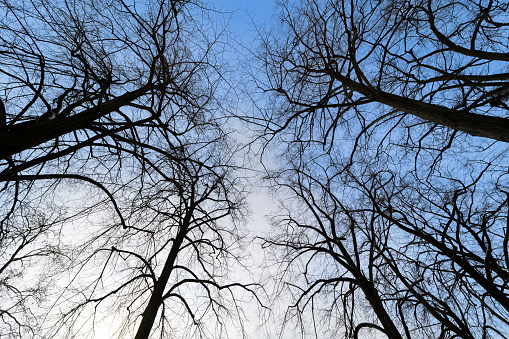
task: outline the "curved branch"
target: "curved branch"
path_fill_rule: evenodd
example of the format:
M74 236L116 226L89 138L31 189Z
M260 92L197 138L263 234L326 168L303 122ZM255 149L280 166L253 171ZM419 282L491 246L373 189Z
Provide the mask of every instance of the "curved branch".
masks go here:
M39 174L37 175L16 175L10 178L9 177L9 181L16 180L40 180L63 179L75 179L85 181L92 184L102 190L109 198L113 205L116 212L120 219L121 224L125 230L128 227L122 214L117 204L115 199L111 193L100 183L92 179L85 176L74 174ZM0 179L0 181L7 181L4 179Z

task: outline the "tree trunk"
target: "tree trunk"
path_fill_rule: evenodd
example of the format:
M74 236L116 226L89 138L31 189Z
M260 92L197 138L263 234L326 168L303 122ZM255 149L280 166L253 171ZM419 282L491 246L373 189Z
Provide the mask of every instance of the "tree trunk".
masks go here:
M163 294L174 266L179 251L189 227L193 209L192 205L189 211L187 212L179 231L174 241L171 249L160 276L155 285L150 299L143 313L141 322L136 333L135 339L148 339L159 309L163 302Z
M78 130L87 128L92 122L124 106L148 92L151 86L148 85L136 90L129 92L122 95L95 107L87 109L80 113L68 116L66 114L61 116L57 115L54 119L45 119L33 120L16 124L8 128L0 134L0 159L5 159L13 155L32 148L61 136Z
M326 71L326 73L340 82L350 89L363 95L370 99L398 110L416 116L432 123L435 123L456 130L464 132L473 136L478 136L509 143L509 119L499 117L476 114L464 111L451 109L446 107L428 103L385 92L376 90L373 88L355 81L338 73L331 71Z
M378 294L372 283L367 280L361 273L357 278L359 285L363 292L366 298L370 304L381 323L386 335L391 339L402 339L401 335L394 323L386 311L384 306L380 299Z

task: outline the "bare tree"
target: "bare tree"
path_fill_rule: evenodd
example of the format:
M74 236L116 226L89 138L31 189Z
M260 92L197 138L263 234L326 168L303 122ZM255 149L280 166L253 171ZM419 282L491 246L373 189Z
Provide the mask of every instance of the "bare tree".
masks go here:
M243 331L233 321L244 318L235 289L253 294L255 286L248 283L246 277L232 275L231 269L243 269L240 260L244 254L241 239L243 234L237 229L238 218L242 217L243 193L236 188L237 183L226 158L209 155L208 162L201 163L191 160L161 166L165 171L151 173L141 194L136 185L122 189L124 193L133 195L130 211L126 211L127 219L137 227L126 230L107 224L91 225L91 230L79 246L79 256L70 257L62 266L61 276L74 275L69 283L61 288L61 296L52 309L57 311L48 318L55 316L59 321L48 331L60 333L69 338L73 335L74 325L87 316L102 318L110 309L122 319L118 334L122 336L144 338L177 336L182 337L220 337L233 331Z
M296 297L288 315L299 315L298 319L312 318L315 332L334 336L341 330L346 337L358 338L369 335L368 329L379 331L391 338L448 337L475 338L501 335L507 331L507 265L504 254L507 250L504 229L507 223L507 194L498 190L487 196L485 192L478 192L472 182L462 182L455 192L431 185L426 188L398 182L400 176L374 161L358 172L348 171L338 174L338 167L322 167L327 155L314 159L304 158L302 164L274 176L274 184L287 195L284 206L286 213L275 217L274 224L279 230L278 235L266 239L266 244L274 248L277 260L282 263L277 279L281 280L280 288L288 290Z
M111 193L94 178L69 169L77 162L82 166L91 163L89 171L109 160L121 166L125 154L143 159L144 147L154 148L149 138L150 132L169 125L180 109L191 115L207 100L197 88L191 88L195 78L207 67L206 54L196 60L191 55L190 46L182 42L183 33L179 28L187 11L184 3L162 2L152 8L145 6L129 6L121 1L112 3L98 1L86 2L68 2L61 6L57 3L42 1L11 2L2 2L3 17L2 26L2 77L3 91L1 109L3 125L1 145L3 194L11 193L8 199L12 204L1 224L6 221L15 210L18 199L20 182L36 180L69 179L83 180L102 189L117 207Z
M98 0L57 2L42 0L15 2L1 1L0 68L0 170L2 215L0 225L2 295L13 296L13 306L1 307L2 331L14 338L22 336L26 330L49 336L55 333L83 337L84 333L74 332L92 315L92 326L109 308L123 314L124 335L139 325L137 338L178 332L179 324L182 336L207 335L208 325L203 319L212 316L217 324L215 335L223 333L226 320L243 318L239 305L229 307L237 301L231 291L238 287L250 290L247 285L227 280L228 263L242 257L235 250L241 234L235 224L243 214L243 195L234 165L236 150L229 140L220 111L223 99L220 88L226 74L217 58L220 37L205 7L190 1L127 2ZM46 262L44 258L50 252L58 262L39 272L34 267ZM45 284L36 292L30 286L31 277L41 273ZM33 264L34 270L13 282L12 275ZM40 292L40 303L32 302L30 293ZM57 277L69 284L55 283Z
M403 113L417 117L430 123L470 134L507 142L507 85L508 75L505 71L507 64L507 3L499 1L460 1L446 2L430 0L414 1L347 1L341 2L308 0L295 6L283 5L280 14L283 23L276 33L263 38L266 47L262 60L269 76L266 83L261 84L262 88L273 91L284 103L284 110L293 112L281 121L274 121L276 131L297 120L307 123L320 120L325 125L323 138L331 137L335 126L343 121L359 117L366 128L381 120L396 119ZM371 107L378 102L376 120L366 118L362 111ZM463 19L451 21L451 17Z
M339 333L344 333L344 337L356 338L365 333L364 329L381 331L391 338L402 338L396 320L387 304L390 303L390 297L380 286L380 276L385 277L376 270L380 262L379 253L375 249L373 235L377 230L371 227L366 211L353 209L332 193L329 180L324 186L319 178L297 168L292 174L279 175L275 180L278 186L284 188L297 198L294 204L285 204L284 209L288 214L275 216L274 225L279 231L278 236L266 239L265 245L275 247L277 261L282 263L278 277L281 281L280 289L288 289L295 298L287 313L286 318L297 317L298 322L305 322L303 334L314 334L317 338L326 335L334 338Z
M278 26L262 37L264 50L260 58L267 78L258 78L258 86L272 95L269 105L253 122L263 127L264 138L283 144L278 171L268 173L275 187L286 194L283 201L287 212L274 218L279 235L265 239L283 251L275 256L289 263L281 268L283 284L294 296L294 309L297 321L305 321L307 312L314 321L316 338L321 331L332 337L337 333L327 327L332 322L350 338L367 336L367 329L381 332L391 338L414 337L470 338L503 336L507 329L507 215L507 97L507 3L494 1L323 1L303 1L298 4L282 4Z

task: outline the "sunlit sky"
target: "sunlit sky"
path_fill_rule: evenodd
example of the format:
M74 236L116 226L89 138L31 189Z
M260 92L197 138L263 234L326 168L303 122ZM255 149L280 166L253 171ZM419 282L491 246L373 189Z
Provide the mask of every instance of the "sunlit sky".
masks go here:
M267 0L246 1L224 0L216 0L210 3L214 9L226 13L226 19L229 19L228 26L228 31L233 33L235 39L246 48L250 48L256 46L255 38L257 29L268 23L276 8L275 1ZM267 216L274 207L274 203L266 191L262 188L253 187L249 200L251 214L246 226L252 236L267 234L270 228ZM283 313L286 308L286 305L279 305L283 309L277 310L278 305L271 305L275 308L271 312L273 317L261 325L258 304L253 300L252 309L245 309L246 320L245 324L245 330L249 338L271 338L292 339L296 337L287 333L281 337L275 321L279 314ZM116 329L115 322L108 325L100 324L95 327L94 338L100 339L116 337ZM260 265L263 257L256 252L261 250L259 243L253 243L250 250ZM247 109L248 101L241 98L239 103L247 106L240 109ZM237 49L237 46L230 46L240 52L242 48ZM253 186L257 186L257 182L252 182ZM257 265L253 261L252 265Z
M225 0L218 0L213 2L214 6L219 10L230 13L231 17L228 27L230 32L232 32L243 46L247 48L254 47L257 27L260 28L269 21L274 12L276 6L274 1L268 0L245 1ZM265 190L254 187L249 197L250 209L252 213L248 222L247 227L252 235L261 235L269 231L269 227L267 216L271 211L274 206L273 202ZM253 301L252 310L246 310L247 321L245 329L250 338L278 338L280 334L279 329L275 327L275 323L270 321L266 322L263 328L260 327L260 317L258 307ZM264 256L257 255L256 251L260 249L258 243L251 245L252 256L260 261ZM273 315L277 316L278 310L274 310ZM258 185L254 181L253 186ZM286 336L282 339L290 338Z

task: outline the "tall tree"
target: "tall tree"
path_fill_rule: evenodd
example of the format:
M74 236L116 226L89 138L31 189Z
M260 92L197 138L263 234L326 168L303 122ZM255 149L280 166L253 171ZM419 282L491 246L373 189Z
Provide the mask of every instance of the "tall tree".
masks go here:
M48 318L56 317L58 321L48 329L48 333L58 333L66 337L74 335L77 323L89 321L83 328L101 326L86 317L102 318L108 310L114 310L115 317L120 318L118 335L137 338L170 337L220 337L233 332L243 333L235 319L243 318L236 292L254 293L254 286L248 283L246 277L231 276L232 270L243 269L240 260L244 255L241 240L243 233L237 228L243 209L243 193L236 188L238 184L227 156L212 154L206 148L207 160L202 162L183 159L179 163L160 159L160 172L150 171L141 190L138 183L126 184L121 194L131 196L130 203L123 211L128 221L137 227L126 230L105 221L90 223L90 215L77 223L89 223L89 230L72 250L79 255L69 254L54 271L54 276L71 277L65 285L59 284L59 297ZM84 328L79 334L85 335ZM220 151L228 150L221 146Z
M1 195L0 246L1 250L0 293L13 302L0 305L1 332L14 338L58 333L73 336L88 314L100 319L109 307L120 307L124 327L131 335L140 321L139 338L155 335L165 336L173 330L194 328L194 332L180 332L182 336L207 335L206 316L216 316L216 324L224 323L235 296L226 297L224 292L245 286L227 280L228 263L239 255L234 251L240 235L235 223L243 213L243 195L235 168L235 150L223 125L221 86L227 75L216 55L221 48L219 31L205 8L193 1L166 1L126 2L121 0L53 1L48 0L12 1L0 1L0 83L0 167ZM198 294L204 304L192 304L190 295ZM233 319L242 313L233 305ZM225 329L217 325L215 335Z
M508 272L505 254L508 250L505 230L508 215L507 194L493 189L493 196L479 189L490 187L483 179L483 186L475 183L480 177L459 182L457 178L431 177L428 186L420 185L408 181L412 176L407 173L404 179L383 162L372 159L361 167L359 163L346 170L327 155L316 154L302 156L304 164L273 175L274 183L285 195L282 211L287 212L274 218L277 235L266 239L266 244L274 248L276 261L283 263L277 279L281 281L280 288L291 292L295 299L288 316L314 320L303 327L334 338L339 330L347 337L370 337L369 329L379 331L391 338L450 337L474 338L499 335L507 332L507 284ZM457 185L455 190L443 185L454 180Z
M290 274L283 284L294 296L296 314L301 322L307 318L301 315L309 310L317 332L322 331L332 337L336 332L320 326L324 315L350 338L368 336L367 329L384 333L391 338L408 337L487 337L501 335L507 331L508 266L507 218L508 214L507 153L507 52L507 3L497 1L315 1L309 0L295 4L285 3L280 6L279 24L262 38L264 50L260 57L267 78L257 78L258 86L273 95L265 110L254 121L262 127L266 139L281 143L283 152L276 171L269 173L275 187L288 194L283 202L288 212L274 218L280 234L266 240L284 251L276 257L289 261L280 274Z
M500 1L460 1L446 2L430 0L402 1L359 1L355 0L340 2L307 0L295 6L285 5L281 7L282 26L276 33L263 38L266 49L262 58L271 81L263 87L278 93L294 113L285 120L302 119L329 121L325 125L332 126L355 115L358 110L379 103L378 119L383 119L403 113L412 115L428 122L473 135L508 142L507 98L509 74L505 72L509 58L506 52L509 27L507 23L507 3Z

